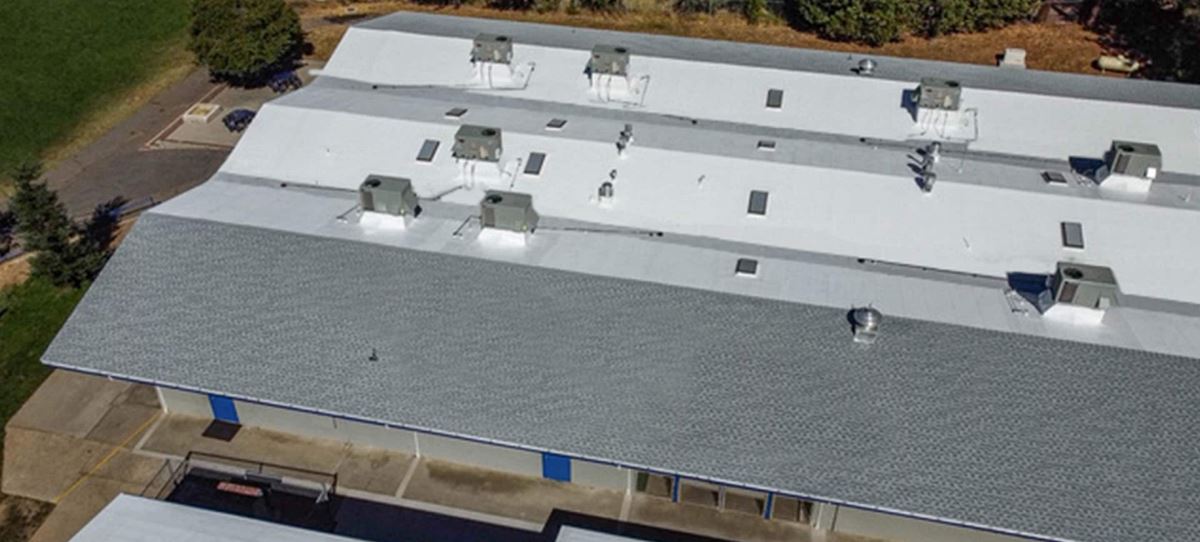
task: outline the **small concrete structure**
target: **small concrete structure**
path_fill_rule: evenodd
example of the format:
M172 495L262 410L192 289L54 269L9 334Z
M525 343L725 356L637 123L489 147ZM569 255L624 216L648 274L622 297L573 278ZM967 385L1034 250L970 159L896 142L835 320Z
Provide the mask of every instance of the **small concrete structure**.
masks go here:
M1001 56L999 62L999 67L1009 68L1026 69L1026 53L1025 49L1019 48L1006 48L1004 52Z
M183 122L191 124L205 124L215 117L221 108L219 104L202 102L195 104L182 115Z

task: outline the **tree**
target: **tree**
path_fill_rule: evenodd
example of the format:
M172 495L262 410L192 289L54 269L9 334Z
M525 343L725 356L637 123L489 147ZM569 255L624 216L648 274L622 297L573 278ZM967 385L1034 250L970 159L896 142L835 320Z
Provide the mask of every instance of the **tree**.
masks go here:
M1152 78L1200 83L1200 0L1108 0L1094 3L1096 27L1101 31L1109 34L1117 47L1123 49L1132 57L1148 61L1140 75Z
M1019 20L1027 20L1034 16L1036 10L1042 2L1037 0L920 0L915 22L920 32L925 35L930 36L961 32L975 32L1006 25Z
M912 15L913 4L905 0L796 0L797 20L803 26L828 39L856 41L877 45L896 40L900 37Z
M303 34L297 14L284 0L193 0L189 48L210 71L214 78L241 85L254 85L263 83L273 74L291 67L301 56L303 49Z
M16 191L10 203L10 210L15 218L16 230L24 248L34 254L31 260L32 274L46 278L55 284L78 286L96 276L108 258L108 248L115 222L110 205L99 206L91 219L82 228L73 224L55 193L39 180L41 173L40 164L26 163L18 167L14 174Z
M896 40L906 33L934 36L947 33L980 31L1031 18L1041 0L795 0L797 21L803 27L829 39L854 41L877 45Z

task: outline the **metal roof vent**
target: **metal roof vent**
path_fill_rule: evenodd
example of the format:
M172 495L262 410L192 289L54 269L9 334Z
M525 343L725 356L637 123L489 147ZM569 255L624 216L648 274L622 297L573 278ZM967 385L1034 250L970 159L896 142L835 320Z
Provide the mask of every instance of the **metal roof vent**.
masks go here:
M588 74L599 74L623 76L627 76L630 57L629 49L621 46L603 45L596 45L593 49L587 66Z
M960 107L962 87L957 81L934 78L923 78L917 90L917 106L922 109L929 109L957 111Z
M474 44L471 55L471 62L489 62L503 64L510 64L513 56L513 42L508 36L487 34L478 34L474 40Z
M855 342L866 344L874 343L877 337L879 328L882 322L883 318L881 311L870 306L855 308L850 311L849 317L852 327Z
M1107 157L1107 163L1111 173L1146 179L1154 179L1162 167L1161 153L1158 147L1153 144L1124 141L1114 141Z
M600 185L598 192L598 197L600 202L610 202L614 196L614 187L612 182L606 181Z
M858 74L864 76L872 76L877 65L877 62L869 58L865 58L859 61L857 71Z
M405 178L399 178L371 175L360 186L359 193L362 210L366 212L373 212L404 217L416 217L421 211L416 194L409 179Z
M499 191L488 191L480 203L481 217L481 224L485 227L524 233L531 233L536 229L539 218L532 205L532 196L528 194Z
M492 162L498 162L502 151L501 129L474 125L462 125L456 133L452 153L455 158L467 160L476 160Z
M1088 265L1069 262L1059 262L1055 276L1054 299L1058 303L1103 310L1116 305L1119 288L1112 270L1107 267Z

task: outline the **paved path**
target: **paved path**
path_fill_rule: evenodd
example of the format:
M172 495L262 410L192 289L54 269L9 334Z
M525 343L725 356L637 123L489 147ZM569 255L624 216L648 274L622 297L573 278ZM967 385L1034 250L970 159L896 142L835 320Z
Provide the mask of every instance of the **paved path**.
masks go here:
M59 164L45 175L50 187L56 190L72 216L79 217L87 216L97 205L119 197L132 201L147 197L162 201L204 181L214 173L229 153L225 150L143 150L144 144L173 122L193 104L216 91L220 86L209 81L206 70L197 69L187 77L158 95L128 118L75 155Z

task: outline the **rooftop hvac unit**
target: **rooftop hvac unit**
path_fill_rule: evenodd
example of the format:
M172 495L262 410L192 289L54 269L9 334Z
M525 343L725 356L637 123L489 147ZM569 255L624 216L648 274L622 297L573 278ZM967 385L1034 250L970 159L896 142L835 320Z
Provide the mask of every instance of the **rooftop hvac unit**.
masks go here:
M953 111L959 110L960 106L962 87L957 81L934 78L922 78L917 91L917 106L922 109L933 109Z
M627 76L630 57L628 49L620 46L596 45L592 50L591 56L587 67L590 74L600 74L622 76Z
M475 38L471 56L471 62L489 62L503 64L510 64L513 54L513 45L512 41L508 36L487 34L480 34Z
M1117 305L1117 297L1119 290L1114 274L1110 268L1066 262L1059 262L1055 277L1054 298L1057 303L1103 310Z
M480 204L481 208L481 220L483 227L519 232L532 232L536 229L538 221L538 215L534 210L532 204L532 197L528 194L499 191L488 191Z
M501 130L496 128L472 125L462 125L457 132L452 150L453 157L460 159L498 162L502 153Z
M364 211L381 213L395 216L414 217L420 212L417 196L409 179L380 176L372 176L367 178L361 185L359 191L361 207Z
M1123 141L1114 141L1107 157L1107 163L1110 173L1147 179L1154 179L1162 166L1162 160L1159 148L1152 144Z

